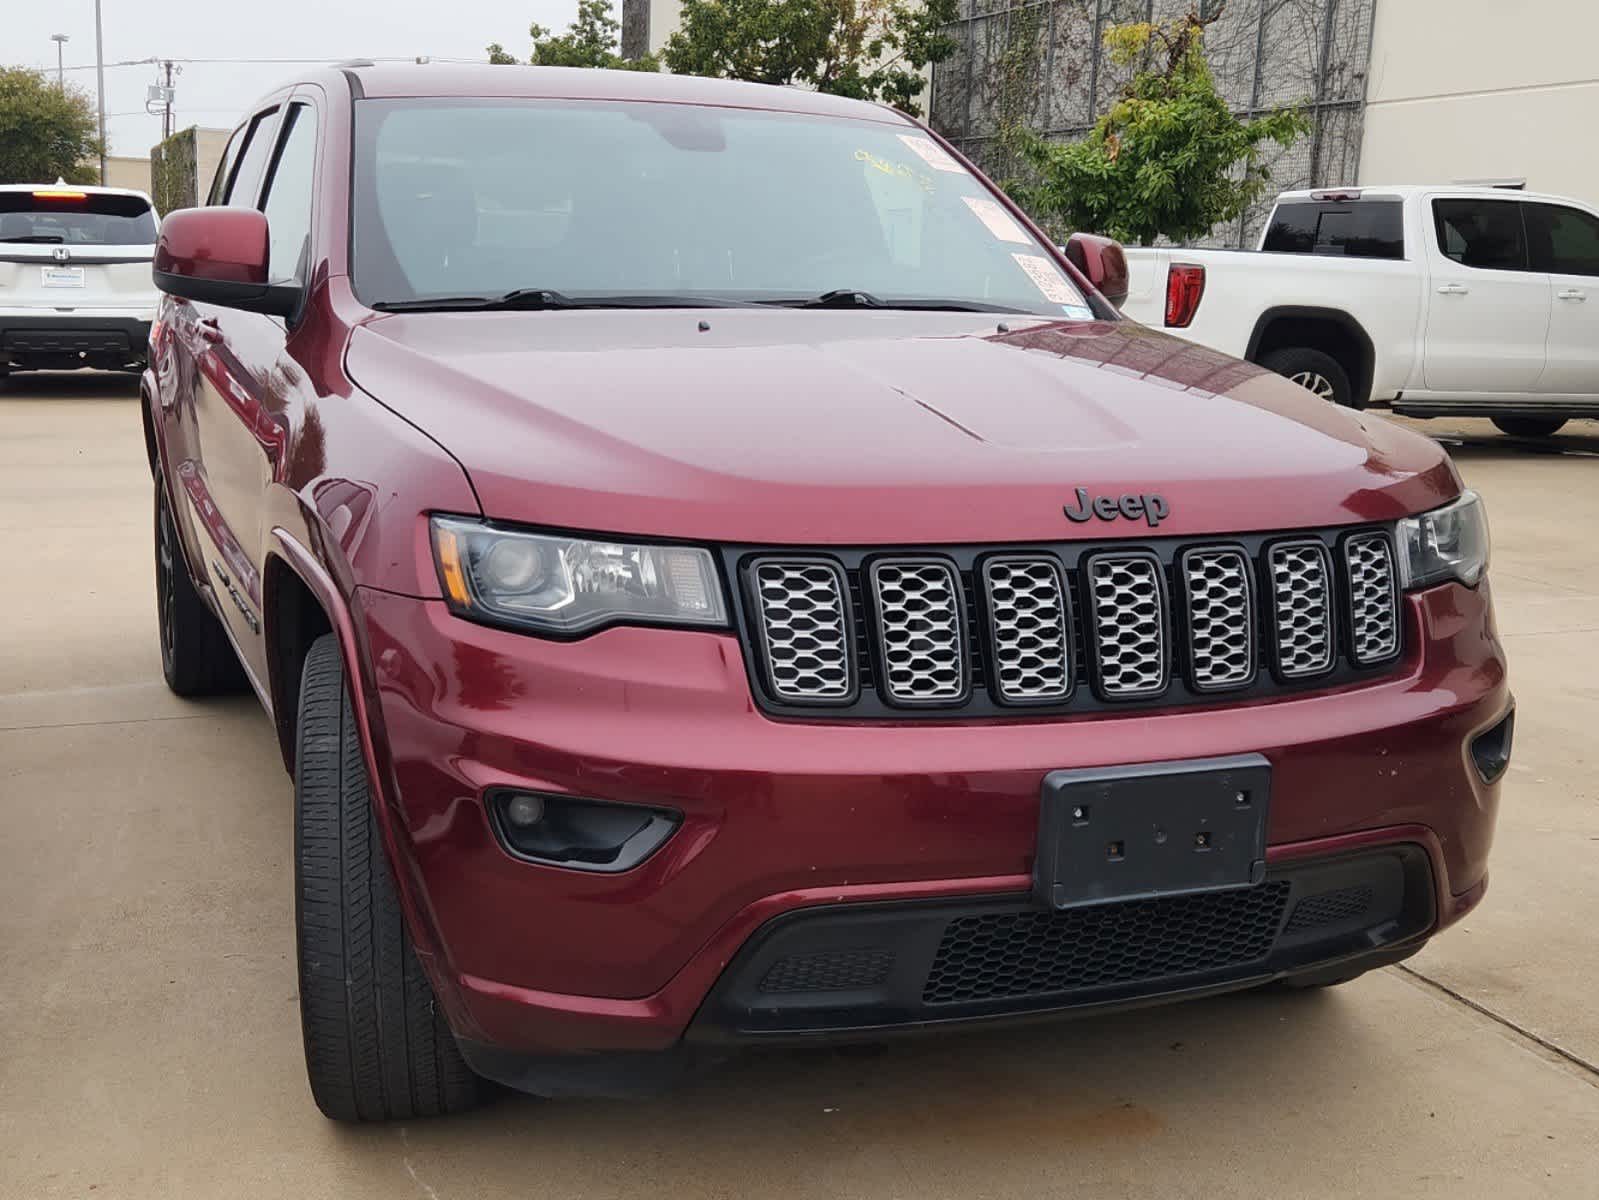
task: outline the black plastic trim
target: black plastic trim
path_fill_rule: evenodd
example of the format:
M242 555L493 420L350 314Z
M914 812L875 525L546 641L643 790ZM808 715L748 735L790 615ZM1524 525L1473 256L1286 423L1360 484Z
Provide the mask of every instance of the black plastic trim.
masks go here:
M484 794L484 808L497 841L506 854L519 861L542 866L595 874L619 874L637 867L652 857L666 844L681 825L683 816L677 811L659 806L633 804L523 788L496 787ZM629 810L650 818L647 823L623 843L616 859L612 862L598 863L568 858L562 859L534 855L518 849L503 825L500 802L518 794L538 796L547 803L567 801L585 807Z

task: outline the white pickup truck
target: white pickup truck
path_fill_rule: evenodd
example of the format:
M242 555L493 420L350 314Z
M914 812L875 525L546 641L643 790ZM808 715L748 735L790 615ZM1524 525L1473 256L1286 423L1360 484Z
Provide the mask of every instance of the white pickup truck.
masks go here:
M1550 435L1570 418L1599 416L1599 211L1572 200L1494 188L1404 186L1286 192L1279 196L1256 251L1127 248L1131 288L1123 310L1136 320L1275 370L1331 401L1356 407L1389 403L1395 411L1417 416L1468 415L1491 417L1504 432L1524 436Z

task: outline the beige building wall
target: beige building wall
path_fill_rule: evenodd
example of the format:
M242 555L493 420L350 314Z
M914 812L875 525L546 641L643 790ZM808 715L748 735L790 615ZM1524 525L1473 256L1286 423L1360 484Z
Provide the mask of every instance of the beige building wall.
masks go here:
M228 129L198 127L196 131L196 173L198 184L198 194L202 202L208 194L213 179L232 131Z
M1361 184L1392 184L1524 180L1527 188L1599 203L1599 154L1592 153L1593 133L1599 121L1599 0L1524 0L1512 6L1501 0L1377 0L1360 171Z
M150 159L130 156L109 156L106 160L106 171L105 186L139 191L149 195L152 186Z

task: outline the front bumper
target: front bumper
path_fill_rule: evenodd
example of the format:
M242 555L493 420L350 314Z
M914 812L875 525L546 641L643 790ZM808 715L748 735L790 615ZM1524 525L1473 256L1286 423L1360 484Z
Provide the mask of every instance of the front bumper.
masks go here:
M1377 940L1322 948L1317 961L1403 949L1455 919L1482 894L1498 796L1469 764L1468 741L1504 716L1510 703L1487 591L1449 585L1407 598L1409 658L1381 682L1251 704L1060 719L905 724L774 721L755 708L738 643L727 634L619 628L564 645L475 626L452 617L441 603L359 590L357 612L378 720L373 731L394 846L418 942L455 1031L480 1057L665 1050L718 1032L735 1037L845 1032L839 1024L794 1025L794 1006L754 1019L742 967L784 927L777 919L839 906L933 902L1020 909L1030 888L1042 777L1054 769L1262 752L1274 769L1268 859L1272 872L1354 851L1406 847L1404 920ZM517 862L496 842L481 797L493 787L522 787L674 808L684 815L679 832L639 868L607 876ZM1056 998L1012 997L932 1017L906 1004L919 964L896 993L855 1008L849 1029L988 1019L1061 1007ZM1239 985L1304 965L1295 959L1258 963L1176 987L1177 994ZM1173 991L1167 980L1071 1002L1136 1003Z
M30 369L69 369L86 366L114 368L138 367L147 361L152 310L94 309L62 310L11 310L0 310L0 363Z

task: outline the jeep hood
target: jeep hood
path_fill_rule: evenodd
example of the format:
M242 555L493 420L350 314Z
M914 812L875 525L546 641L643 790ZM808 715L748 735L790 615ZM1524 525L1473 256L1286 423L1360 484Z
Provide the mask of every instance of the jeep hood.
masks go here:
M1073 322L944 313L731 309L399 314L376 318L354 330L346 366L357 385L433 437L462 463L488 517L554 527L735 542L816 544L972 542L1150 536L1147 521L1065 520L1062 509L1082 487L1092 495L1160 494L1171 510L1157 532L1176 535L1309 527L1389 519L1444 503L1460 489L1449 461L1431 441L1383 421L1327 405L1272 373L1129 322Z

